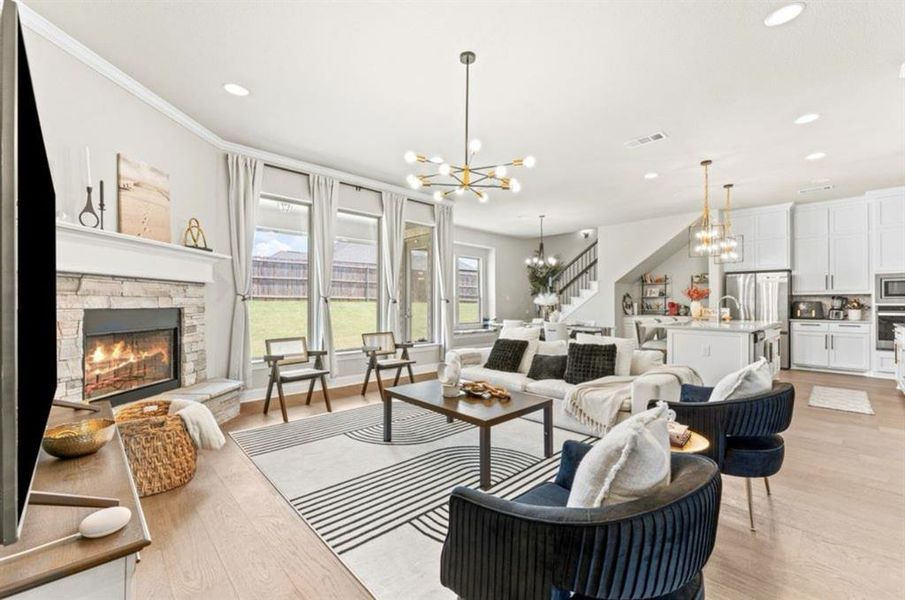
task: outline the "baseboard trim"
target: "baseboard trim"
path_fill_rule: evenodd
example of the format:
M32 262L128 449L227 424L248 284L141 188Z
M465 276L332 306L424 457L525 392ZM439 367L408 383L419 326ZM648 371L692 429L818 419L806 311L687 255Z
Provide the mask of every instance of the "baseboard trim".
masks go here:
M331 401L338 399L361 395L361 383L328 388ZM262 412L265 400L264 398L242 402L240 406L240 414L249 414ZM308 392L296 392L285 395L287 408L305 405L305 400ZM416 382L435 379L437 373L416 373L414 378ZM311 404L323 403L323 392L318 386L312 395ZM279 410L279 397L274 389L271 401L270 411ZM372 380L367 389L367 393L378 392L377 384ZM400 378L400 384L408 382L408 376ZM386 387L390 386L392 381L386 381Z

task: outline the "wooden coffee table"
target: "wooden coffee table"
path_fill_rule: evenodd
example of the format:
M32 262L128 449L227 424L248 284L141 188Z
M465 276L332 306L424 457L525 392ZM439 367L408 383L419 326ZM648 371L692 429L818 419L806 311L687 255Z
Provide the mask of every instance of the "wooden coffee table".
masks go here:
M470 423L479 428L479 441L480 488L486 490L491 486L490 462L491 427L506 422L538 410L544 410L544 457L550 457L553 453L552 399L520 392L512 392L512 397L507 403L495 399L488 401L469 397L447 398L442 397L441 385L438 380L429 380L416 383L392 387L385 390L384 401L384 442L392 442L392 400L396 399L447 416L450 420L456 419Z

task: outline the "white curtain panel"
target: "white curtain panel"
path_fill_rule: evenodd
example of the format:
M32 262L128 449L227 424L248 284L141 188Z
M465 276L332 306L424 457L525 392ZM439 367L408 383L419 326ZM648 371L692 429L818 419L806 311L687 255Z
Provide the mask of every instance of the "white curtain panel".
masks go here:
M440 302L440 312L439 341L445 351L451 348L453 339L454 281L453 206L444 204L438 204L434 206L436 225L434 240Z
M251 385L251 358L248 307L247 301L251 292L253 244L256 224L256 210L261 187L264 166L261 161L240 155L229 153L227 157L228 169L228 212L233 276L236 293L234 302L230 345L228 374L231 379L244 381L247 387Z
M397 340L403 340L403 334L401 330L400 309L401 273L404 248L405 216L407 201L406 197L400 194L391 192L382 192L383 216L381 220L381 241L383 261L383 269L385 285L385 300L383 324L385 329L393 332Z
M309 175L309 184L313 215L312 248L314 263L316 294L315 314L314 323L314 339L317 349L327 351L328 367L332 377L336 375L335 356L330 309L330 299L332 295L332 273L339 181L331 178L319 175Z

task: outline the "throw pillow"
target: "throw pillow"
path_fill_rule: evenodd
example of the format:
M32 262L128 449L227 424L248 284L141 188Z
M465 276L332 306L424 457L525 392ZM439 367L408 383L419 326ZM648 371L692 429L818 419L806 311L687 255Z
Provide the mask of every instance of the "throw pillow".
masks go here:
M635 415L613 427L582 459L576 472L567 503L567 507L592 508L636 500L656 493L669 485L671 474L671 460L668 430L667 405L660 402L656 407Z
M629 338L622 338L579 333L576 338L575 342L582 344L600 344L602 345L615 344L617 353L615 371L615 375L620 376L629 376L631 373L631 365L633 352L637 347L637 340Z
M573 343L569 345L566 368L563 378L567 383L576 384L608 376L614 375L615 364L617 352L616 346L612 344L608 345Z
M485 368L495 370L507 372L517 372L521 361L528 345L528 340L501 339L497 339L484 366Z
M664 364L664 353L654 350L633 350L632 355L630 375L640 375L653 368Z
M551 355L558 355L565 356L568 352L568 342L565 340L555 340L553 341L540 341L538 345L537 352L538 354Z
M534 355L537 351L541 329L536 327L505 327L500 331L499 339L510 339L527 340L528 344L518 369L518 373L527 374L530 369L531 363Z
M728 400L749 397L768 392L772 389L772 375L769 364L765 358L761 359L725 376L714 387L709 399L710 402Z
M528 373L528 378L536 380L560 380L564 378L568 356L562 355L551 355L535 354L531 367Z

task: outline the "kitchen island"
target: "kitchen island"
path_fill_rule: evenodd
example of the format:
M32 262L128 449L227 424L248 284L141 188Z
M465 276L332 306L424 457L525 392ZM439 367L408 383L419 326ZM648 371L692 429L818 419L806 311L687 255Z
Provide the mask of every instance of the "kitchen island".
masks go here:
M777 321L761 321L741 320L731 321L700 320L687 322L663 325L667 332L667 364L691 366L700 374L706 386L713 386L724 376L764 357L770 362L775 377L779 370L781 362L780 351L780 337L781 323Z

